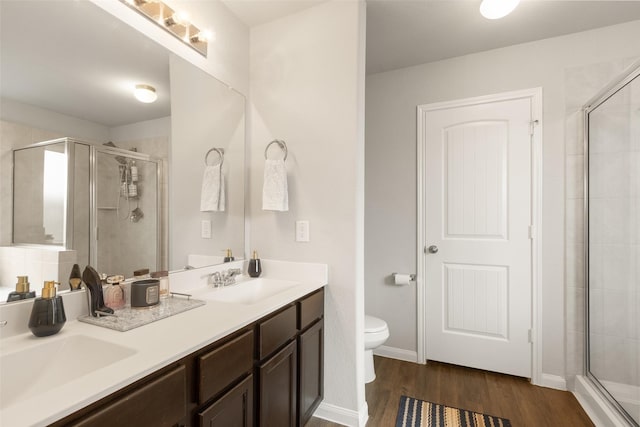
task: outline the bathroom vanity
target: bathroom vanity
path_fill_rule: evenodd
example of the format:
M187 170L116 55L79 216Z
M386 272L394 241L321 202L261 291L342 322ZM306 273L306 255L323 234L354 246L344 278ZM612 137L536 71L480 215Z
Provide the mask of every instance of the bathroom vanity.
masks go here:
M172 291L191 293L195 299L204 300L207 304L123 333L71 319L56 336L35 339L29 332L3 337L0 358L3 382L0 386L0 424L28 426L93 426L110 425L189 426L303 426L323 399L324 288L327 283L327 265L265 261L273 274L254 279L242 279L238 285L215 289L196 279L204 274L201 269L184 272L185 283L197 286L189 288L172 281ZM21 323L5 311L2 315L14 324Z
M228 336L195 352L96 402L54 423L53 426L97 427L119 425L178 426L304 426L323 398L323 336L324 290L320 289L295 301Z

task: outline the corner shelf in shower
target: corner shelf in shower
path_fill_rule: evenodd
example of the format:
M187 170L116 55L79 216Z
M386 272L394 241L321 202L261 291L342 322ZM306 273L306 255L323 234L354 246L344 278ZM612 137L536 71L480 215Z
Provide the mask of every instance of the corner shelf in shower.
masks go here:
M118 210L118 208L116 207L104 206L106 207L97 207L98 210Z

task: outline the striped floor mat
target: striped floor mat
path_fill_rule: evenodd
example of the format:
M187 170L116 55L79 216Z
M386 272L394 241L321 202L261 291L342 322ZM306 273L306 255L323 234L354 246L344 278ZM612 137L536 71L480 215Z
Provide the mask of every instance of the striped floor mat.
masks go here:
M506 419L456 408L450 407L421 400L401 395L396 423L396 427L511 427L510 421Z

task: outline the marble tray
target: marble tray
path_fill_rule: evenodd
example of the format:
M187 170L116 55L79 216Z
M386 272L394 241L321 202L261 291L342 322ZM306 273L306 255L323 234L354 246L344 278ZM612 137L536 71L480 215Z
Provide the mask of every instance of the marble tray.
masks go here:
M158 305L147 308L132 308L129 306L114 311L115 316L103 316L99 317L83 316L78 317L79 321L123 332L139 327L206 304L205 301L194 299L187 299L176 297L169 297L160 301Z

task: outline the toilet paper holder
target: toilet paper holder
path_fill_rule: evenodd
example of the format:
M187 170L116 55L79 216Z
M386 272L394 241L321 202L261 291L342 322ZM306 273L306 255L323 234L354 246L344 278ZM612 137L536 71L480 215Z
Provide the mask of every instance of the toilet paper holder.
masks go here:
M415 282L416 280L416 274L408 274L397 273L395 272L391 274L392 279L394 284L398 285L407 284L409 284L405 282L408 275L409 282Z

